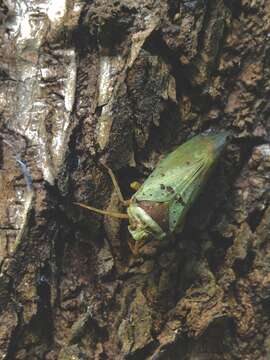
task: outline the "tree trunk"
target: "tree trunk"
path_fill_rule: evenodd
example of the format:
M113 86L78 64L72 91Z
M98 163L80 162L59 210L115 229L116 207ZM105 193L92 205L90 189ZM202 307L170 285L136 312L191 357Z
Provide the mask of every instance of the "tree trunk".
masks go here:
M103 359L162 359L213 360L230 359L261 360L270 358L270 184L270 129L269 114L270 68L270 0L264 0L181 0L119 0L72 0L2 0L1 5L0 125L1 135L0 162L0 262L1 266L0 287L0 358L9 360L38 359L54 360ZM232 138L203 192L188 214L182 233L167 241L153 241L142 246L137 257L131 252L127 221L120 221L89 212L74 205L77 201L100 208L124 212L103 163L111 167L116 175L126 199L133 194L129 186L135 180L142 183L162 157L192 136L209 129L231 130Z

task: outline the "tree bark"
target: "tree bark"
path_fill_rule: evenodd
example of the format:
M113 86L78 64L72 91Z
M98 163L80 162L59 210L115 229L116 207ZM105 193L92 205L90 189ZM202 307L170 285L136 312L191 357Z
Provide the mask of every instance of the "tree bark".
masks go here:
M38 359L54 360L111 359L265 360L270 358L270 331L269 324L270 294L270 139L269 102L270 80L269 60L270 50L270 0L192 0L140 0L92 0L41 0L2 0L0 8L1 57L0 118L1 143L0 154L0 311L0 358L9 360ZM202 194L188 214L182 233L167 241L153 241L141 247L139 256L134 256L129 247L130 237L126 223L77 208L72 202L80 202L104 209L111 209L124 212L103 163L111 166L127 199L133 194L128 184L136 180L143 182L156 165L159 159L192 136L208 129L231 130L232 138Z

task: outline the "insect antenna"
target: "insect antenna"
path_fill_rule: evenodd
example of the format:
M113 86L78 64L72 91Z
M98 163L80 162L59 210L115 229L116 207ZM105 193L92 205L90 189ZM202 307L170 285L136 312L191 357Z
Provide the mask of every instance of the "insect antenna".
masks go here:
M103 215L107 215L115 218L122 219L129 219L128 215L123 213L114 212L103 210L90 206L80 203L75 202L72 204L74 204L83 208L85 208L89 210Z

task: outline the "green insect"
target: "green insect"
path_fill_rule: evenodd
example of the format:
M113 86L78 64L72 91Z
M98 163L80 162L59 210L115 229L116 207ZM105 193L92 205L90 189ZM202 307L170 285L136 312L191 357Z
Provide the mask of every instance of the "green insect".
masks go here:
M220 133L207 132L196 136L180 146L160 161L155 169L132 197L129 201L124 201L119 188L112 172L108 169L120 198L128 207L127 214L116 213L97 209L83 204L77 203L76 204L92 211L119 218L124 218L129 220L129 224L128 229L135 241L143 240L147 238L162 239L167 235L173 233L179 233L182 229L187 212L202 189L208 178L210 173L226 144L229 133L224 131Z

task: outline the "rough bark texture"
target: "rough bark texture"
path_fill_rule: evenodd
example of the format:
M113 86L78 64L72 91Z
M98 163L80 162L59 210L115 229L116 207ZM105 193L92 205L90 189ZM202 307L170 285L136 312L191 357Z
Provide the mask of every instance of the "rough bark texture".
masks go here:
M1 58L0 71L1 144L0 153L0 305L0 358L9 360L40 359L52 360L105 359L176 359L201 360L230 359L261 360L270 358L270 185L270 104L270 0L181 0L91 0L24 0L3 0L0 9ZM130 196L129 184L135 180L143 181L155 166L159 158L193 135L210 128L231 129L233 138L203 194L190 212L182 233L169 242L146 244L137 258L129 251L127 223L105 218L75 207L71 202L78 201L102 208L121 209L106 170L100 163L106 162L115 172L126 197Z

